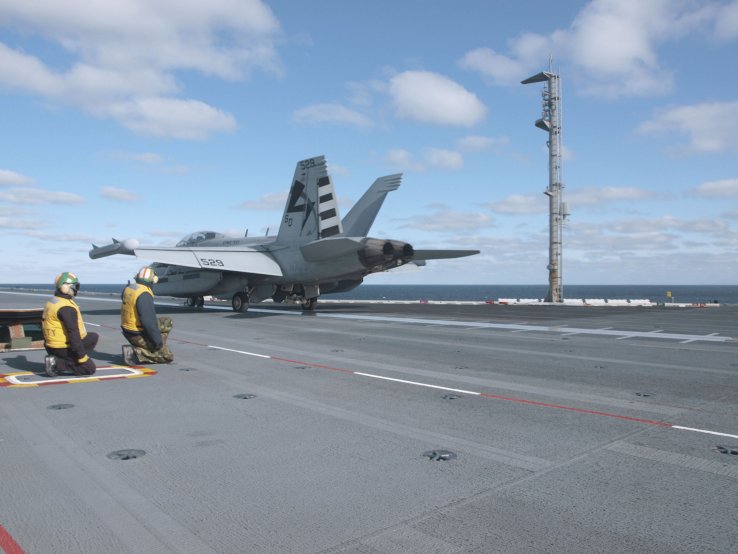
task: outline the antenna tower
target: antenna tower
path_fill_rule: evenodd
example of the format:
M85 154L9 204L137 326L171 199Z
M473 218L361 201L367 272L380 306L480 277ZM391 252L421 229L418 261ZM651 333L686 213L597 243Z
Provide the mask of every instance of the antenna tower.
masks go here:
M535 126L549 134L547 144L549 151L549 185L544 193L549 199L549 263L547 267L549 272L549 287L545 302L563 302L562 255L563 223L568 214L563 199L562 164L561 119L561 83L559 75L552 73L551 68L552 60L549 60L549 71L539 73L522 81L521 84L545 83L542 93L542 117L535 122Z

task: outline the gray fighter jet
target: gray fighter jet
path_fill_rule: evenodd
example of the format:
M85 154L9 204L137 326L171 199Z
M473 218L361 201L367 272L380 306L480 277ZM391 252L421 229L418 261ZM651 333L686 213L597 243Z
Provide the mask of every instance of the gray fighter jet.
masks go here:
M173 247L143 247L134 239L123 241L114 240L112 244L100 247L93 245L88 255L94 259L116 254L126 254L156 261L152 266L159 279L153 290L160 295L186 298L189 306L203 306L205 296L229 298L235 311L245 311L249 304L271 298L274 302L290 302L300 304L304 310L313 310L320 294L348 291L361 284L366 275L393 269L409 263L422 266L426 260L462 257L477 254L479 250L417 250L403 241L372 238L366 236L387 194L400 186L402 174L379 177L341 221L336 198L324 155L298 162L279 231L276 236L232 238L212 231L201 231L190 234Z

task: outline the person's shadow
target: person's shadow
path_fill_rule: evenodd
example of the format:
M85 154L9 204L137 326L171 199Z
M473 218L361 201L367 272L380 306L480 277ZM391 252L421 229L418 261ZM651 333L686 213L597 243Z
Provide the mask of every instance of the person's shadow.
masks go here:
M2 358L6 366L15 371L29 371L41 376L46 376L46 374L44 362L29 361L26 355L18 355L13 357ZM101 352L95 350L90 353L90 357L97 362L104 362L116 365L124 364L122 355L118 355ZM0 373L2 373L2 366L0 366Z
M30 371L36 374L45 375L44 363L42 361L41 363L29 361L25 355L18 355L14 357L4 358L3 359L8 367L16 371Z
M103 361L112 364L119 365L123 362L122 353L117 354L113 354L105 352L101 352L96 350L94 350L90 353L90 357L97 362L98 361Z

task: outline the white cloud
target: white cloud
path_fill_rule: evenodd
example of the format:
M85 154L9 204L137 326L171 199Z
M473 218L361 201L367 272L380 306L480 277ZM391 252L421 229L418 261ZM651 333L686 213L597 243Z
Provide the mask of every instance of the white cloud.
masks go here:
M568 204L575 205L592 205L616 202L621 201L642 200L656 197L653 192L633 187L604 187L598 188L593 187L575 190L566 194L565 200Z
M29 185L34 183L34 179L10 170L0 169L0 186L9 185L13 186L24 185Z
M335 176L341 176L346 177L351 175L351 171L350 168L338 164L328 163L328 168L330 175Z
M193 69L227 78L237 78L253 68L277 69L273 43L279 24L268 6L259 0L215 0L205 3L194 0L184 0L174 3L169 0L128 0L124 2L90 2L86 0L67 0L63 5L53 0L37 0L31 3L20 0L6 0L0 7L0 16L9 23L33 30L58 43L71 52L102 67L137 67L144 66L168 69Z
M425 161L429 166L437 168L454 170L463 168L464 162L463 158L460 153L453 151L435 148L429 148L425 154Z
M534 214L548 212L548 200L543 194L539 195L511 195L498 202L490 203L489 207L494 213L523 215L524 214Z
M107 199L125 202L135 202L139 200L139 196L133 192L123 189L112 187L103 187L101 190L101 196Z
M350 81L345 85L349 92L349 99L350 103L358 107L366 108L370 106L374 103L374 95L380 93L386 93L387 89L387 83L379 80L371 80L367 82L362 82Z
M0 228L5 229L25 230L42 228L46 226L45 222L29 220L19 220L17 217L11 216L12 217L0 216Z
M175 4L168 0L129 0L125 2L90 2L86 0L70 0L61 4L52 0L7 0L0 4L0 25L40 36L45 40L60 47L72 62L63 67L0 43L0 87L38 94L51 101L72 104L98 116L119 118L124 125L138 132L182 138L199 138L235 127L232 116L199 101L176 98L181 92L175 73L185 70L229 80L242 80L256 69L274 73L281 73L281 64L275 50L275 42L279 32L279 24L268 6L259 0L215 0L205 3L194 0L184 0ZM168 122L162 125L162 115L144 109L143 104L152 102L175 110L188 121L185 129ZM132 124L131 112L137 113Z
M493 220L489 216L479 213L470 213L457 211L446 209L440 209L433 213L428 215L421 215L401 220L405 222L400 226L406 228L410 228L427 231L475 231L485 227L489 227L493 225Z
M589 206L637 200L644 200L656 197L652 192L634 187L589 187L567 192L564 196L564 202L568 205ZM549 208L549 201L543 194L539 196L534 194L513 194L498 202L489 204L489 208L495 213L514 214L531 214L547 212Z
M148 152L141 153L123 153L118 156L125 159L139 162L148 165L153 165L162 164L164 161L163 157L159 154Z
M158 173L169 174L186 174L192 170L189 166L182 164L168 164L163 156L159 154L151 152L132 153L130 152L112 152L111 155L115 159L135 162L148 169Z
M388 152L385 158L385 162L389 165L403 171L412 171L419 172L425 169L423 165L414 159L413 155L409 151L402 149L395 149Z
M79 204L85 201L81 196L71 193L64 192L46 191L38 189L25 188L23 189L12 189L5 191L0 191L0 201L4 201L15 204L29 204L33 205L48 204Z
M447 170L458 170L464 167L464 160L462 155L458 152L450 150L437 148L427 148L423 153L421 159L416 158L411 152L403 149L396 149L389 151L385 157L385 163L402 171L424 172L429 168L433 168Z
M459 61L459 66L464 69L476 71L489 79L493 84L506 85L518 85L520 81L527 77L532 63L526 60L514 59L496 52L489 48L480 48L467 52Z
M695 153L717 153L727 151L738 151L738 140L735 130L734 122L738 120L738 101L733 102L713 102L672 108L663 112L654 118L641 124L635 131L646 134L668 134L677 133L689 136L689 143L685 150Z
M464 137L457 141L457 144L460 149L467 152L489 152L496 153L502 148L508 146L510 142L508 137L489 137L474 135L470 136Z
M733 1L732 3L720 7L715 15L715 32L718 38L725 40L732 40L738 38L738 1Z
M669 91L673 86L672 76L660 68L655 48L656 43L668 38L680 10L668 0L654 0L650 2L599 0L587 5L577 16L568 35L559 35L566 46L568 57L584 70L592 81L587 87L594 94L607 96L660 94Z
M45 66L41 61L34 57L11 49L4 44L0 42L0 86L7 88L52 96L60 95L64 88L60 78Z
M678 236L664 231L662 225L649 225L628 227L629 224L637 224L637 221L623 221L603 225L573 222L564 237L564 251L585 251L589 253L596 253L599 257L620 256L624 253L638 251L645 252L669 250L674 250L678 248Z
M738 196L738 179L723 179L725 180L712 181L701 184L694 191L698 196L709 197L734 197Z
M654 218L621 220L601 223L597 226L601 229L625 235L645 235L653 233L657 234L669 231L676 231L684 233L713 234L720 235L728 229L728 224L720 220L706 219L683 219L668 215Z
M293 113L293 120L299 123L328 123L348 125L364 128L372 127L373 123L371 119L364 115L356 111L339 104L333 103L321 103L301 108Z
M266 194L261 197L259 201L246 201L240 204L240 208L252 210L266 210L264 211L279 210L284 208L287 198L287 193L282 193Z
M446 77L436 73L425 71L407 71L394 76L390 81L388 91L392 99L396 114L399 118L440 125L470 127L478 123L486 116L487 108L476 96L457 83Z
M458 62L460 67L478 72L495 85L519 85L520 81L539 70L543 61L552 55L557 63L569 63L573 69L572 73L585 93L610 98L626 96L647 96L667 93L674 87L672 74L662 68L658 55L658 47L663 43L704 27L715 14L715 10L682 0L592 0L577 14L569 28L557 30L547 35L524 33L510 43L510 53L505 54L486 48L477 48L466 53ZM729 37L734 30L733 25L726 23L722 34Z
M49 233L40 232L35 230L24 234L45 241L58 241L80 243L84 243L88 244L94 242L94 239L88 235L73 235Z
M127 102L111 104L96 112L102 115L109 115L120 121L124 126L134 131L146 134L183 139L204 139L214 132L234 131L237 125L233 116L197 100L183 100L171 98L142 98Z

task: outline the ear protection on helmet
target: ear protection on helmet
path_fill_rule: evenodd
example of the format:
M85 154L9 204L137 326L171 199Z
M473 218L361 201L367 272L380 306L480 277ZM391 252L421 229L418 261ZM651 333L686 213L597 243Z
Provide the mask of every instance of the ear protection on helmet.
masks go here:
M141 284L150 285L156 284L158 281L158 277L155 273L154 270L147 266L141 268L135 277L135 281Z

